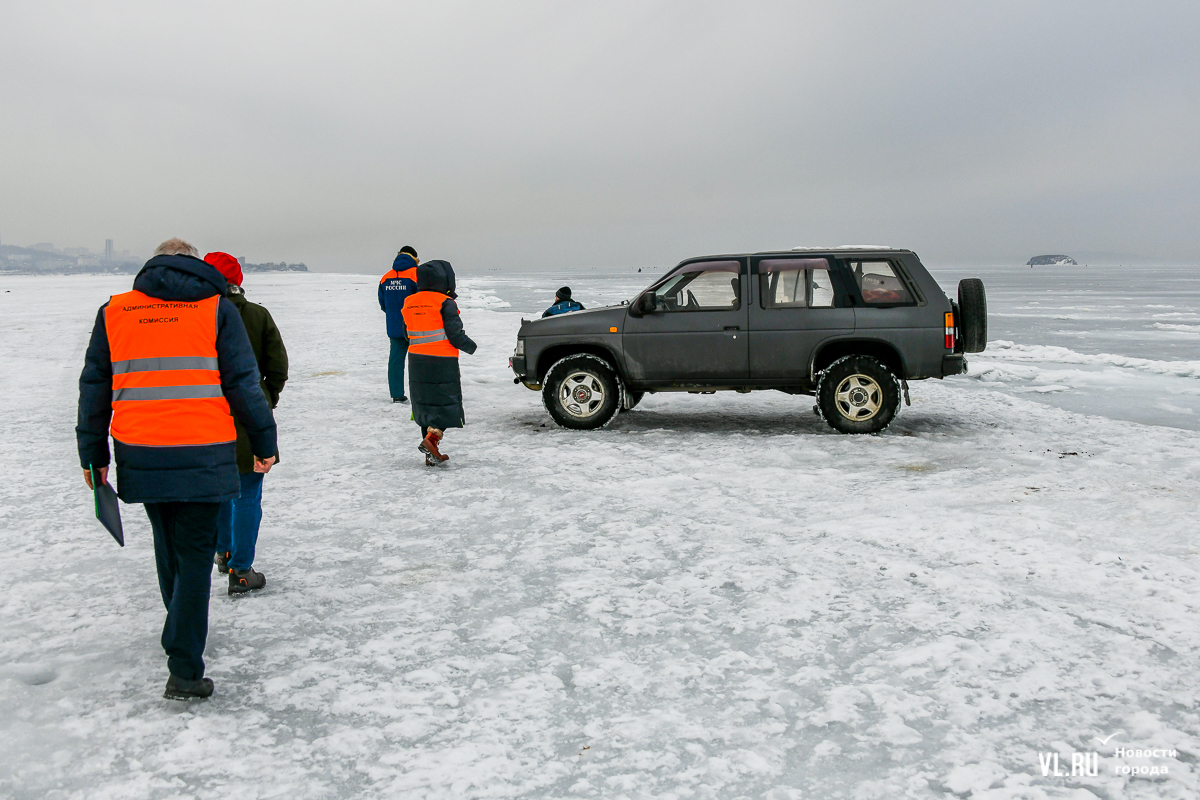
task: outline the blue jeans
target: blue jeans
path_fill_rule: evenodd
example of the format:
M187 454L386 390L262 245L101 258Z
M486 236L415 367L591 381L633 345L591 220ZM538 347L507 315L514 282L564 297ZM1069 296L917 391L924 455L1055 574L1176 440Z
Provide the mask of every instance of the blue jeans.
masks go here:
M391 343L388 367L388 378L390 394L393 399L399 399L406 396L404 389L405 360L408 349L408 343L406 339L400 338L390 338Z
M230 552L229 567L242 571L250 569L254 560L256 543L262 516L261 502L264 473L251 472L240 475L241 491L239 498L222 502L217 521L217 552Z
M187 680L199 680L204 674L203 652L206 642L212 569L212 553L214 548L219 504L195 502L145 503L145 509L153 530L155 555L161 595L168 612L160 641L168 657L168 668L171 674Z

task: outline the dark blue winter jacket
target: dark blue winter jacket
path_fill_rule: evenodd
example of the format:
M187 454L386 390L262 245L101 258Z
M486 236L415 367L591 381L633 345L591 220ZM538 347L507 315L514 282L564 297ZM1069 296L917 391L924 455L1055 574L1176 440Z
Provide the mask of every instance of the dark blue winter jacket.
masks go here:
M404 338L404 330L402 310L405 299L417 291L416 260L407 253L400 253L394 261L392 270L385 274L379 283L378 296L380 308L386 312L387 335L392 338Z
M561 300L553 305L544 312L542 318L575 311L585 310L583 305L573 300Z
M216 345L222 390L233 413L248 435L253 453L265 459L277 452L276 427L271 411L259 384L262 377L239 312L224 295L228 284L216 269L195 257L173 255L152 257L137 275L132 288L157 299L172 301L196 301L219 295ZM234 443L169 447L152 447L125 444L114 440L117 491L127 504L176 501L217 502L238 497L241 490ZM108 433L112 415L112 365L105 321L105 304L98 312L80 378L77 441L82 468L109 465Z

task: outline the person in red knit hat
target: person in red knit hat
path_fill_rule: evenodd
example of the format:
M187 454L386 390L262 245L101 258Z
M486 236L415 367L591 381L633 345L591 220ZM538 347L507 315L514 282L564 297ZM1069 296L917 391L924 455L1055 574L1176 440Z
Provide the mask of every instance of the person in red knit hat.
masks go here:
M219 271L228 282L240 288L244 278L240 260L226 253L220 252L213 252L206 255L204 260Z
M264 469L253 459L247 435L235 421L237 432L237 458L241 482L240 498L223 503L218 519L217 551L214 558L219 572L229 573L229 595L238 595L265 587L266 577L252 568L262 514L261 503ZM260 386L272 409L277 406L280 394L288 377L288 359L280 333L267 309L246 299L242 288L243 274L240 261L223 251L206 254L204 260L218 270L228 281L227 297L237 308L244 324L260 371Z

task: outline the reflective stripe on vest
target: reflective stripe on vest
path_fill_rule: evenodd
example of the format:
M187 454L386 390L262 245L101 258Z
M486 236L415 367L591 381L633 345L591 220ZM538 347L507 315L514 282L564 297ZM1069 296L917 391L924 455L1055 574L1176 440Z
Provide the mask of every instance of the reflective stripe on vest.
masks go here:
M408 331L410 346L413 344L422 344L448 340L443 328L430 331Z
M113 296L104 313L112 363L113 415L111 429L112 438L127 444L150 446L206 445L235 441L236 432L227 402L222 391L216 347L218 296L198 301L165 301L134 291Z
M443 325L441 307L447 298L445 294L428 291L421 291L409 296L405 301L402 312L409 339L409 354L458 357L458 351L448 340Z

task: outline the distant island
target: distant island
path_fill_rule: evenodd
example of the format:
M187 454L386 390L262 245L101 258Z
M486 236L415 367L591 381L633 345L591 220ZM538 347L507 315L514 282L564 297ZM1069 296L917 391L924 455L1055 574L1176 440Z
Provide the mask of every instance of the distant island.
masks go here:
M260 264L248 263L242 258L237 259L242 263L243 271L248 272L272 272L285 271L308 272L308 269L303 262L290 264L281 261L277 263L268 262Z
M1032 257L1027 263L1030 266L1075 266L1079 264L1072 258L1066 255L1056 254L1051 255L1040 255Z
M97 253L84 248L56 248L50 243L41 243L26 247L0 244L0 274L103 274L107 273L124 274L137 274L146 261L126 251L114 251L111 240L107 240L104 252ZM248 263L244 257L238 257L244 272L309 272L305 263L270 262L260 263Z

